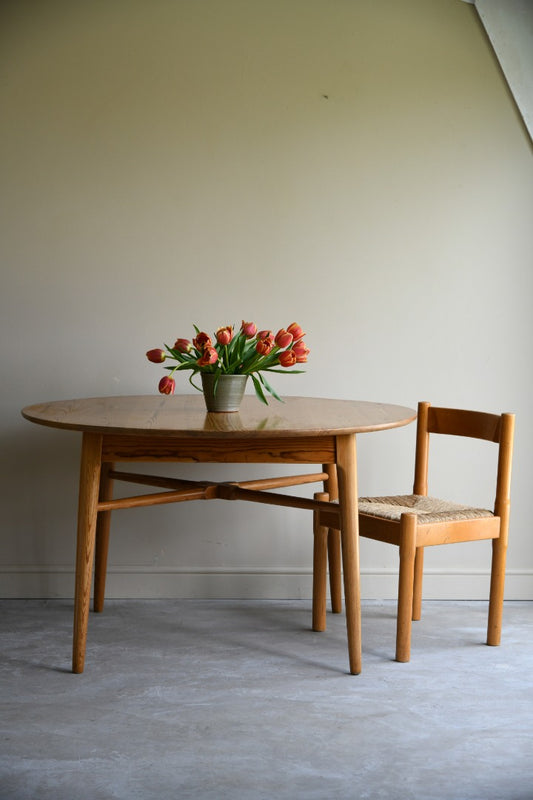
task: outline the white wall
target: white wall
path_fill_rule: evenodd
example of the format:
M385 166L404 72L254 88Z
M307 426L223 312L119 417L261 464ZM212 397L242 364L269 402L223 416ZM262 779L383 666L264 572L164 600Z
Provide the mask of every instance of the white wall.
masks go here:
M533 3L529 0L476 0L475 4L518 107L531 138L533 139Z
M283 393L380 400L414 406L418 399L497 412L510 409L518 414L507 597L533 598L533 562L528 501L532 483L531 370L532 317L533 171L531 145L473 6L454 0L327 0L96 0L2 3L0 25L2 203L1 394L2 543L0 577L3 596L71 596L80 437L31 425L19 416L23 405L54 398L155 392L160 370L143 359L146 349L191 333L193 322L209 330L244 318L275 329L296 320L305 327L312 352L305 376L280 376L275 386ZM311 546L309 513L218 502L116 512L110 558L109 594L113 596L310 596ZM411 491L414 425L404 429L359 437L360 492ZM435 549L427 553L427 597L486 597L490 544ZM453 477L469 476L477 502L492 503L490 448L455 466L447 449L432 489L466 500L450 487ZM367 597L394 597L397 563L394 548L362 541L363 594ZM222 467L175 466L174 474L220 476Z

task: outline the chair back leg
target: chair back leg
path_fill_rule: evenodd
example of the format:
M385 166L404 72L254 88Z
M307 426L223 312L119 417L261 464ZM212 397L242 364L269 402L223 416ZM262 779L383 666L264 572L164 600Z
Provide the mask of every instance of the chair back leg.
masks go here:
M504 589L507 544L504 537L500 534L500 538L492 540L492 562L489 607L488 623L487 630L487 645L498 646L501 640L502 619L503 613Z
M417 547L416 550L414 570L413 597L412 616L412 620L420 620L421 616L422 602L423 578L424 548L422 547Z

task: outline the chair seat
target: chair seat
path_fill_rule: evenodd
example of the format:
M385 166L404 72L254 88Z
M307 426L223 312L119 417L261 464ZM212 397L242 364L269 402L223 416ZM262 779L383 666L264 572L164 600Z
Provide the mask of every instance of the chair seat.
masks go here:
M476 518L493 517L493 513L489 510L471 507L431 497L411 494L413 495L406 495L383 497L365 497L359 498L359 512L368 515L398 521L403 513L417 514L419 524L425 524L456 521Z

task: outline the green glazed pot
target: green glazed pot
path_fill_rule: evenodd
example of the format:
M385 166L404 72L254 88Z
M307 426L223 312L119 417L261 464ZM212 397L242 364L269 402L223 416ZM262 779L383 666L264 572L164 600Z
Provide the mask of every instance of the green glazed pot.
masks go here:
M207 410L210 412L234 412L239 411L240 406L245 390L248 375L220 375L216 389L216 394L214 391L214 385L215 375L208 373L201 373L201 377L203 392Z

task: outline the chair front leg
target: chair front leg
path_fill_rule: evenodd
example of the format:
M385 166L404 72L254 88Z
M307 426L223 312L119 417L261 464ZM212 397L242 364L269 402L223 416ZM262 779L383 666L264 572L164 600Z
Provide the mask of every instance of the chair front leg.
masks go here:
M399 556L400 557L397 620L396 653L396 660L400 662L408 662L410 658L411 626L413 603L413 591L416 548L416 531L417 519L415 514L401 514L401 526Z

